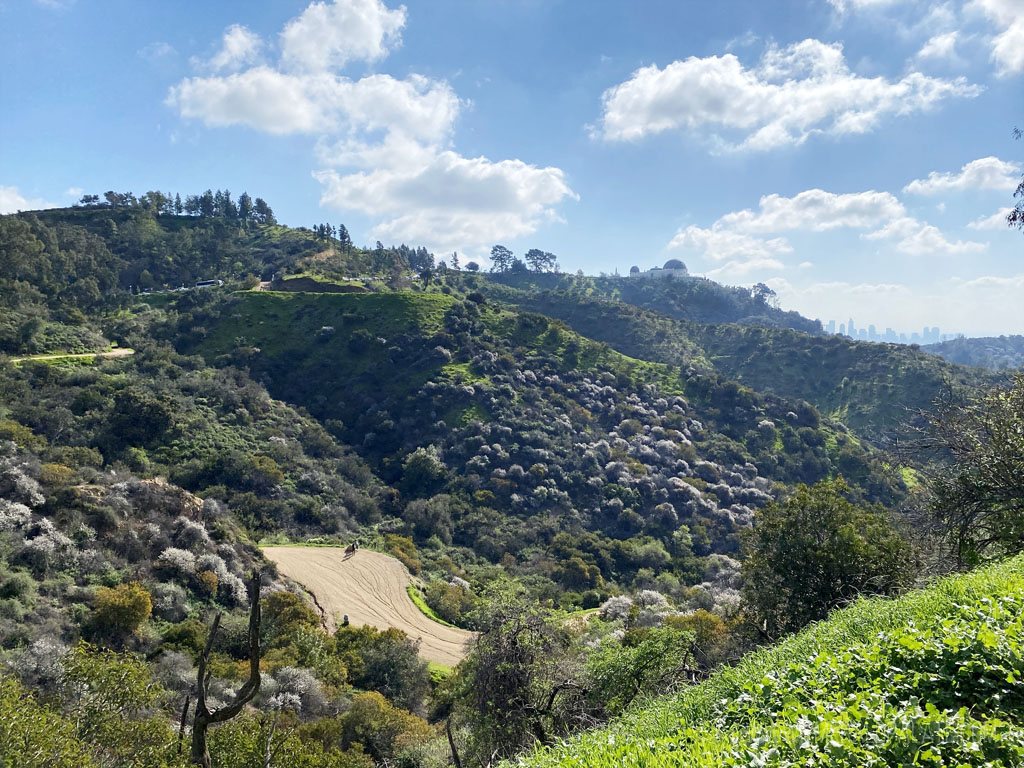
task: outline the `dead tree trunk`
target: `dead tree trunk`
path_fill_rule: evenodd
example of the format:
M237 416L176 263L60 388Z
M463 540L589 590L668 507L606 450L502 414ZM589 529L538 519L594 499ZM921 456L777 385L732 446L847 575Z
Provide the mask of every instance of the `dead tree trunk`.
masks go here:
M260 687L260 650L259 633L261 617L260 602L260 572L254 569L249 587L250 611L248 642L250 669L249 678L236 694L230 704L212 711L207 706L207 689L210 677L208 671L209 659L221 618L220 612L214 618L204 650L199 660L197 675L197 697L192 730L191 762L206 768L211 768L211 759L207 744L208 729L210 725L226 721L239 714L245 705L254 698Z

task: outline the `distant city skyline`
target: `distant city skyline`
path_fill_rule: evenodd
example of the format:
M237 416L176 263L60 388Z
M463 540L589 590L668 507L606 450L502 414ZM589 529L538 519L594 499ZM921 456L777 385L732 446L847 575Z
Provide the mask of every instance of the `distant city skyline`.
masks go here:
M865 327L858 327L853 317L844 322L838 322L833 319L823 324L823 328L826 333L836 335L842 335L852 339L877 342L908 344L932 344L964 336L964 333L941 333L939 326L924 326L920 332L914 331L908 333L904 331L898 331L890 327L885 327L883 331L879 331L875 324L870 323Z

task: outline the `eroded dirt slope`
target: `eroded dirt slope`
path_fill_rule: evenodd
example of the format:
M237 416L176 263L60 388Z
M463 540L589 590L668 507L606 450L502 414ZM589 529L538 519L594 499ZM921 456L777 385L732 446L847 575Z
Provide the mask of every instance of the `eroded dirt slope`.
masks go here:
M406 590L411 578L405 568L396 558L362 548L347 558L342 548L326 547L285 547L264 547L264 555L275 563L282 574L302 584L314 594L327 615L328 627L331 632L347 613L351 625L369 624L381 629L395 627L404 631L411 638L421 640L420 653L423 659L454 667L465 655L467 642L474 634L468 631L442 625L427 618L413 603Z

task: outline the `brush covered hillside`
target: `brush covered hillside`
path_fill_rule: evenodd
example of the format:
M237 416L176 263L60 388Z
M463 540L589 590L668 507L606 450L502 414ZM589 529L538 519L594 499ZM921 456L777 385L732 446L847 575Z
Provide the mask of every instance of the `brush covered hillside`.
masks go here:
M981 359L962 354L939 361L924 348L904 345L867 343L821 333L819 325L791 312L784 313L768 304L763 293L725 288L705 280L614 280L624 288L613 292L606 279L564 277L556 282L544 276L532 281L529 275L479 283L482 293L522 310L537 312L563 320L574 329L621 352L644 359L713 370L755 390L803 400L868 440L879 442L895 433L907 422L919 423L913 412L927 409L948 387L968 392L997 384L1003 378L965 366L983 365ZM711 311L702 297L715 297Z
M1024 336L1018 335L972 338L958 338L922 347L925 352L937 355L953 363L986 368L996 371L1004 371L1024 368Z
M604 729L593 731L551 750L541 751L517 763L534 768L597 768L601 766L814 766L1015 766L1024 763L1024 563L1020 556L1000 565L947 579L893 601L862 600L775 646L750 654L737 665L712 674L706 681L640 707Z
M554 579L545 594L594 606L609 583L639 587L656 580L674 594L684 594L676 584L699 579L707 554L737 552L739 532L782 485L813 482L841 473L853 480L867 498L891 501L902 493L901 483L839 425L823 420L807 403L762 395L710 373L632 359L543 316L498 309L477 297L462 299L443 293L314 294L249 291L176 318L177 328L202 326L183 351L199 353L211 364L243 366L277 398L304 407L342 442L353 446L384 480L402 493L402 518L386 524L406 533L434 559L446 553L463 566L501 563L524 579Z

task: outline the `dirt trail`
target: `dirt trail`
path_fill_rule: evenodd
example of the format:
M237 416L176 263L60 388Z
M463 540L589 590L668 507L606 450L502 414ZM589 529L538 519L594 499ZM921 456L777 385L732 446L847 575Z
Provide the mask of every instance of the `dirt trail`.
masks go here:
M313 593L326 615L331 632L346 613L352 625L370 624L380 629L395 627L401 629L411 638L420 640L420 654L423 659L454 667L466 654L466 642L473 638L474 633L440 624L429 619L416 607L405 590L412 580L405 568L396 558L362 548L346 558L343 549L332 547L284 547L263 547L263 554L276 564L282 574L302 584Z
M15 363L29 361L41 361L68 358L114 358L134 355L134 350L129 348L119 348L105 352L75 353L71 354L67 353L61 353L10 358L8 362Z

